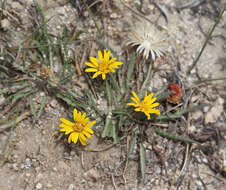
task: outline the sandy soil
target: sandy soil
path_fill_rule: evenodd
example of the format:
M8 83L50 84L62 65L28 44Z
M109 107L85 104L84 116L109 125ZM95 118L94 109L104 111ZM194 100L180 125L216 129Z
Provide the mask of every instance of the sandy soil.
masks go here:
M167 123L168 133L178 131L182 133L186 130L195 139L201 138L205 139L202 150L195 146L190 146L161 137L154 133L155 125L151 126L145 133L156 140L155 148L146 141L146 177L144 183L141 183L141 177L139 165L139 154L137 146L132 156L128 159L126 155L127 149L127 137L114 146L111 139L101 139L94 135L85 149L77 145L68 145L66 138L56 133L59 125L59 117L67 117L66 110L64 106L46 92L41 91L31 98L35 102L40 102L44 96L49 102L40 118L36 123L31 116L17 124L12 131L6 130L0 132L1 154L1 161L10 152L8 159L4 165L0 167L0 190L31 190L35 189L48 190L78 190L89 189L108 190L119 189L132 190L138 189L147 190L182 189L187 190L206 189L211 190L215 189L222 190L226 188L226 128L225 124L226 116L226 106L225 102L226 94L225 82L214 83L202 85L192 85L200 78L205 79L226 77L226 13L215 29L213 37L202 55L196 67L189 76L185 76L187 71L199 53L206 38L206 34L213 25L220 11L223 7L223 1L207 1L193 8L188 7L178 9L183 5L191 1L158 0L154 1L167 14L167 23L165 18L154 4L150 4L148 0L144 0L141 8L141 1L129 0L124 1L130 10L118 0L110 0L106 2L104 9L102 2L97 5L96 12L97 23L104 29L105 39L122 58L125 47L125 41L128 29L131 24L137 21L137 16L131 9L167 28L172 37L171 46L166 57L166 63L157 66L159 71L154 73L149 88L151 89L162 85L168 80L174 81L179 78L185 88L193 86L189 92L192 103L203 101L207 104L203 109L189 114L189 126L183 119ZM70 28L82 28L90 33L89 38L96 37L96 28L86 9L82 11L83 17L78 17L78 11L72 4L61 1L46 0L48 1L38 1L43 8L48 22L48 29L51 34L56 35L61 34L64 24ZM5 9L14 16L5 18L4 25L1 21L1 35L5 35L10 41L11 46L18 46L24 39L30 35L29 28L32 27L33 1L29 0L23 1L16 1L8 0ZM78 58L82 61L81 52L85 46L90 54L95 54L97 46L91 48L92 43L88 42L80 47L72 47L78 54ZM86 33L80 39L87 38ZM4 43L1 43L0 48L4 48ZM79 80L75 75L74 80ZM5 97L1 96L1 102ZM9 132L11 135L8 141Z

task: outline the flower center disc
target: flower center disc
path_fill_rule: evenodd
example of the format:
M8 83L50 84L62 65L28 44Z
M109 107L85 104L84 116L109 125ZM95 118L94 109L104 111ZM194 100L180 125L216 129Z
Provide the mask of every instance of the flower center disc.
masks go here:
M80 123L76 123L73 127L75 131L79 133L83 131L84 128L82 124Z
M140 102L140 107L143 112L144 112L148 111L149 107L149 105L148 105L143 102L141 104Z
M101 72L105 72L109 71L109 65L107 63L103 62L104 63L99 64L99 69Z

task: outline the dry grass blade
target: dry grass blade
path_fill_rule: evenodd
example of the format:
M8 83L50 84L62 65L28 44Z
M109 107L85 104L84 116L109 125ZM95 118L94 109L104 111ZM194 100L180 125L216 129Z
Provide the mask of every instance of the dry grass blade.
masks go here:
M187 74L190 74L191 72L194 68L198 62L201 56L209 41L211 37L213 32L214 32L215 28L220 21L223 15L224 11L226 11L226 5L224 5L224 7L216 21L208 35L204 44L198 56L197 57L194 61L191 67L188 71Z

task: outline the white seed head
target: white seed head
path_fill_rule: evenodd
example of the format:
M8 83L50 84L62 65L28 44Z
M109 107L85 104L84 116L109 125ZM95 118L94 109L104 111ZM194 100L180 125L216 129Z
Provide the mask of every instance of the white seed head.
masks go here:
M143 53L143 58L148 59L150 53L153 60L154 60L158 57L163 56L163 55L166 51L168 47L168 36L166 32L158 30L157 27L149 22L145 21L140 21L132 27L128 37L127 45L136 46L138 46L136 51L140 54Z

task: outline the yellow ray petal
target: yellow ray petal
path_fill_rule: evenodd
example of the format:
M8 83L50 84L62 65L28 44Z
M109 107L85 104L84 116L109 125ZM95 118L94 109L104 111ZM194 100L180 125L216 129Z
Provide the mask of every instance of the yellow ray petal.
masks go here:
M150 119L150 114L146 112L144 112L148 119L149 121Z
M118 59L116 58L112 58L109 62L109 64L111 64L116 60Z
M77 120L75 121L80 123L82 118L81 112L80 111L77 115Z
M157 102L153 104L149 107L153 108L159 106L159 103Z
M70 134L68 138L68 143L70 144L72 139L70 138L72 138L72 134Z
M91 138L93 136L89 135L91 134L85 131L83 131L83 133L87 138Z
M95 67L98 67L99 61L98 59L93 57L89 57L90 61L92 62Z
M103 63L104 62L102 53L99 49L98 52L98 56L101 63Z
M86 118L82 121L81 121L83 126L87 126L86 125L89 120L88 116L87 118Z
M156 101L157 98L156 97L151 100L150 101L149 103L151 104Z
M95 72L99 71L95 68L89 68L85 69L85 72Z
M85 146L86 146L87 139L86 141L83 141L80 137L79 135L79 139L82 145Z
M82 118L81 116L81 121L85 121L84 120L86 116L86 113L83 113Z
M70 135L72 135L71 140L72 138L72 142L74 142L76 144L78 140L79 135L80 134L75 132Z
M140 100L136 93L133 91L132 92L133 96L135 97L137 101L135 102L140 102Z
M72 127L67 125L63 123L62 122L59 126L63 128L72 128Z
M75 108L74 107L73 114L74 121L76 121L77 115L77 109Z
M95 120L87 124L86 125L87 128L95 124L97 122Z
M102 79L105 80L106 78L106 74L102 73Z
M109 62L110 54L110 50L107 51L107 53L105 49L104 52L104 60L107 62Z
M152 109L150 112L150 113L160 115L160 111L156 109Z
M94 79L95 78L103 72L97 71L93 76L92 78Z
M134 103L128 103L125 105L137 107L138 105Z
M117 66L122 65L124 63L120 62L115 62L110 65L114 67Z
M138 100L134 97L131 97L131 101L132 99L135 103L136 102L137 105L138 103L139 105L140 101L136 101Z
M137 108L133 110L138 112L142 110L141 109L140 107L137 107Z
M85 62L84 64L90 67L97 68L99 66L94 64L94 63Z
M85 127L84 130L85 131L91 134L94 134L93 130L87 127Z
M81 133L79 135L79 139L82 145L86 145L87 140L85 136Z
M70 121L66 119L62 118L60 118L60 121L67 125L68 126L72 126L70 127L75 126L73 125L75 124Z
M75 130L71 129L69 129L65 131L65 135L67 135Z

